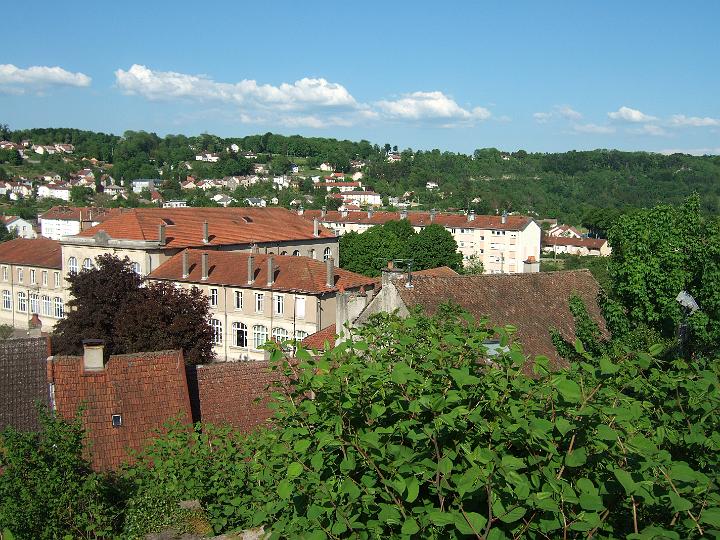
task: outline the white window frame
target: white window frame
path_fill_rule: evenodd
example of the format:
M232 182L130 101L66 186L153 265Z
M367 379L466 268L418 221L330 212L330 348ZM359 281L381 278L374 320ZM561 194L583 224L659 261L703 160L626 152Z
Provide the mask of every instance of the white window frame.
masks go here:
M47 316L52 316L52 305L51 298L47 295L42 295L41 299L41 303L42 315Z
M59 319L64 316L64 305L63 301L61 297L54 297L53 304L54 316Z
M7 282L8 280L8 267L6 266L2 266L2 277L3 281Z
M274 302L273 302L276 316L277 315L283 315L284 313L284 295L280 294L275 294L274 297Z
M85 270L89 270L93 269L93 263L91 258L87 257L83 260L82 267Z
M273 327L271 332L273 341L281 345L290 338L290 334L285 328L279 327Z
M268 334L267 327L257 324L259 325L253 325L253 349L258 350L268 341ZM262 340L262 343L259 342Z
M31 285L35 285L37 283L36 280L36 270L34 269L30 269L29 274L30 279L30 283Z
M29 309L29 313L34 314L39 314L40 310L40 296L36 293L29 293L28 296Z
M12 311L12 295L10 291L8 290L3 290L2 293L2 309L8 311Z
M23 313L27 312L27 296L25 292L20 290L17 294L18 299L17 300L17 311Z
M243 348L248 348L248 343L249 337L248 328L246 324L241 322L232 322L232 342L233 346Z
M211 318L210 322L212 330L212 341L213 345L222 345L223 341L223 332L222 323L221 319Z
M78 272L78 263L77 258L73 256L68 259L68 272L74 274Z
M22 268L18 268L18 281L19 283L23 283L24 277L24 269Z
M295 333L295 341L299 343L303 340L309 335L307 331L301 330L296 330Z
M41 274L42 286L47 287L48 285L48 272L47 270L43 270Z
M304 319L306 315L306 296L295 296L295 314L296 318L300 318Z
M209 303L210 307L217 307L218 305L218 289L214 287L213 287L209 289Z
M326 247L323 253L323 261L327 261L332 255L332 251L330 247Z
M60 280L60 272L56 272L58 271L54 272L54 284L55 288L59 288L60 286L61 281Z
M264 311L264 293L257 293L256 291L255 296L255 312L258 313L263 313Z
M235 291L234 298L234 306L236 310L242 310L243 308L243 291Z

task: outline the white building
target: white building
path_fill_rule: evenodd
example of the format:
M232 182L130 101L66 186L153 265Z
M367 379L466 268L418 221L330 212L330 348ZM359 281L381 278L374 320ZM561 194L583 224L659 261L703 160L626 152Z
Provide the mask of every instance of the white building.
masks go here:
M81 231L105 221L107 218L120 212L120 209L109 209L89 207L79 207L55 206L39 216L40 227L42 236L54 240L59 240L63 237L79 234Z
M19 238L32 239L37 238L37 234L31 222L17 216L0 216L0 220L4 223L8 231L15 233Z

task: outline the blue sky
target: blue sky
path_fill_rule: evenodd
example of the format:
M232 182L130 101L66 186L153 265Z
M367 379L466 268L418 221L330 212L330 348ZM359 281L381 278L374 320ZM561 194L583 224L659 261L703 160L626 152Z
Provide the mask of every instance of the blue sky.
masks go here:
M535 151L605 148L720 154L720 2L617 1L329 2L145 2L34 2L26 7L15 3L3 9L4 45L0 54L0 121L13 127L76 127L120 134L128 129L192 135L205 132L231 137L267 132L368 140L417 149L438 148L466 153L482 147Z

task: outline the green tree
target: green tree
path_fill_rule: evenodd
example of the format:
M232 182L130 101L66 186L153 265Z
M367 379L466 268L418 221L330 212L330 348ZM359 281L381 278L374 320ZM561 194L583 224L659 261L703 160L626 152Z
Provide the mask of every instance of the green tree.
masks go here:
M462 254L457 251L457 244L450 232L440 225L433 224L426 227L416 235L412 237L409 243L409 249L414 260L414 269L421 269L434 268L440 266L447 266L458 271L462 266Z

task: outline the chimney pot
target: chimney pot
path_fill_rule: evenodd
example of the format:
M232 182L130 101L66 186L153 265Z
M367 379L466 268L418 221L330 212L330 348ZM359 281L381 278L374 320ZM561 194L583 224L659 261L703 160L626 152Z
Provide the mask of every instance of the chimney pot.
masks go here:
M182 277L186 279L187 278L189 277L189 252L190 251L186 250L183 252L182 261Z
M321 209L321 217L325 217L327 212L327 208L326 206L322 206Z
M158 243L161 245L165 245L166 241L166 227L164 223L161 223L158 228Z
M100 371L104 370L104 344L103 340L97 339L85 339L83 342L84 353L83 358L83 366L85 371Z
M302 216L304 213L304 208L301 204L298 208L297 213Z
M400 219L407 219L408 215L408 213L406 209L402 209L400 213Z
M208 221L204 221L203 226L203 243L208 243L209 241L209 225Z
M503 212L501 216L501 222L502 224L506 224L507 223L508 215L506 211L503 211Z
M326 284L328 288L333 288L335 284L335 280L334 279L335 275L334 264L334 258L329 256L326 260Z
M209 276L208 270L209 254L207 253L202 253L201 260L201 269L202 273L201 278L203 280L207 280Z
M430 210L430 221L433 222L435 217L436 211L435 207Z
M468 221L474 221L476 216L474 210L471 210L468 215Z
M267 269L268 273L267 280L267 284L268 286L272 286L274 282L274 270L275 272L274 264L274 260L272 255L269 255L267 261Z
M254 283L254 258L251 254L248 258L247 263L248 278L247 283L250 284L250 285Z
M372 219L373 215L373 209L369 209L367 213L368 219Z

